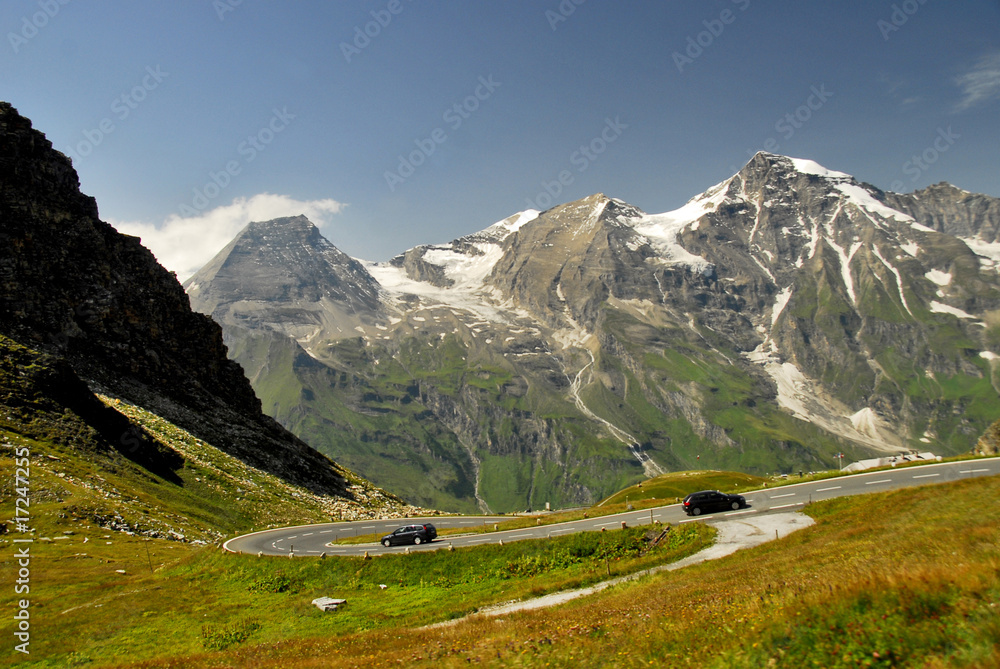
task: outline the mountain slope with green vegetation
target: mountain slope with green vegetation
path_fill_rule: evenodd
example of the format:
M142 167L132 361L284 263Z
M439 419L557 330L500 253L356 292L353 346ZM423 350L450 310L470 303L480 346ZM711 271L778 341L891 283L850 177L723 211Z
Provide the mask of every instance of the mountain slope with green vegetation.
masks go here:
M47 516L60 519L57 524L70 531L85 525L151 537L169 537L208 541L256 527L411 513L418 511L346 470L339 470L348 483L345 496L319 495L250 466L150 412L118 398L94 396L63 359L30 350L0 335L0 433L3 443L4 498L12 501L15 484L14 451L28 449L32 519Z
M268 414L327 455L413 502L447 509L507 511L590 504L630 484L669 471L706 467L763 474L827 469L836 463L920 449L948 456L967 451L1000 413L1000 265L989 245L1000 225L1000 200L942 186L910 195L891 194L809 161L759 152L742 170L671 212L652 215L600 193L541 212L528 210L448 243L416 246L385 263L361 263L344 257L303 218L255 222L186 285L193 305L221 323L232 358L245 368Z
M455 550L365 558L261 558L227 553L214 546L129 536L57 517L54 500L43 502L36 541L32 546L32 655L20 666L261 666L468 666L469 662L498 666L615 666L800 667L805 666L988 667L1000 660L1000 631L995 610L1000 604L1000 507L1000 478L990 477L813 503L805 509L817 524L764 545L711 562L649 576L549 610L456 620L492 605L577 587L679 559L712 542L710 526L695 522L668 529L667 540L652 548L648 527ZM324 614L309 603L319 596L347 599L346 607ZM61 482L46 470L38 472L39 487ZM0 605L12 606L10 590L0 596ZM4 550L0 563L9 569L12 555ZM452 620L453 625L428 629L428 625Z

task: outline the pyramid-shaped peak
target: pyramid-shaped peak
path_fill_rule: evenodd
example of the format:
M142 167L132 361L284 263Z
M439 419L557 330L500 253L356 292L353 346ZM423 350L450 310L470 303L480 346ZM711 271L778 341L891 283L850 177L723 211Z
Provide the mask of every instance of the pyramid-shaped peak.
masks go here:
M253 221L249 222L246 230L257 233L284 233L286 234L318 232L318 228L304 215L299 215L295 216L283 217L262 221Z

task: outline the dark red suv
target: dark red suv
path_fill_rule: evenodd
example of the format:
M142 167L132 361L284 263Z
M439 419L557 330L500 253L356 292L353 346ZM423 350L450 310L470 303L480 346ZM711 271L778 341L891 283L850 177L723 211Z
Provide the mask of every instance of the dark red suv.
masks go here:
M381 539L381 543L386 547L399 544L420 544L429 542L436 538L437 534L436 529L432 524L420 524L418 525L409 525L401 527L390 534L385 536Z

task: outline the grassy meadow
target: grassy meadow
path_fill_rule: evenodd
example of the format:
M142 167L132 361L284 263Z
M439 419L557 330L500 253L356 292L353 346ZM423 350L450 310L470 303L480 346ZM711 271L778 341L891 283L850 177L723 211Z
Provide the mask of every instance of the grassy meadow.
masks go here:
M996 667L1000 659L1000 481L994 477L816 503L806 508L817 524L777 541L712 562L646 577L555 608L486 618L464 616L490 606L585 585L680 559L712 543L713 529L699 522L675 526L656 549L648 545L649 527L465 549L374 558L262 558L227 554L216 546L144 539L75 522L69 535L58 498L40 500L35 514L37 540L31 545L31 656L5 652L3 661L38 667L257 667L499 666L722 667ZM349 604L337 613L322 613L309 602L319 595L347 599ZM15 574L12 545L3 543L2 573ZM12 586L0 591L0 607L13 612L16 599ZM447 627L425 628L444 621L456 621Z

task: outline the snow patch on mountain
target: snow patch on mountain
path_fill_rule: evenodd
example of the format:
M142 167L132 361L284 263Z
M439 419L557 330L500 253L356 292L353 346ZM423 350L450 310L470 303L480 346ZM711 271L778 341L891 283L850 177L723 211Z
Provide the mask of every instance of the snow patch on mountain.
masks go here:
M950 314L963 319L973 319L976 317L960 309L935 301L930 301L930 310L934 313L943 313Z
M959 237L976 255L980 257L980 265L985 268L990 269L1000 268L1000 242L986 242L978 238L965 238Z
M774 306L772 307L771 322L773 328L788 302L793 292L793 287L790 285L778 293L776 297Z
M901 274L897 268L889 263L882 255L877 246L872 245L872 249L875 255L890 272L894 275L901 302L912 318L913 314L907 302L906 298Z
M660 214L647 214L629 222L634 230L648 239L652 248L657 251L662 260L670 264L680 264L687 265L698 271L708 268L711 264L700 256L691 253L682 247L677 240L679 233L689 226L694 229L702 217L713 211L727 199L729 186L733 179L728 179L702 194L692 199L679 209Z
M852 177L845 173L828 169L811 160L794 158L789 158L797 171L804 174L814 175L826 178L840 178L849 179Z
M875 199L866 189L856 184L846 183L839 183L834 186L849 202L861 209L886 219L890 219L909 224L914 228L929 232L934 231L916 222L913 218L908 215L891 208Z
M429 306L443 305L473 314L480 318L497 323L508 323L509 319L499 309L485 300L482 294L471 290L458 290L454 288L444 288L435 286L431 283L415 280L408 277L404 268L385 263L366 262L364 266L382 287L390 301L397 301L401 295L415 295Z
M943 287L949 285L952 279L952 275L949 273L943 272L939 270L933 269L927 272L923 276L939 286Z

